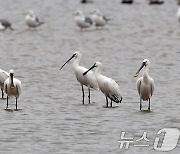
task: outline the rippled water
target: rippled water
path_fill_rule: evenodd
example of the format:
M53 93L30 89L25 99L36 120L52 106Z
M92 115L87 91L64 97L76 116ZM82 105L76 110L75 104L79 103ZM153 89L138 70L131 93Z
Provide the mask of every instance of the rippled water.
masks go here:
M163 128L168 127L180 128L180 119L179 114L180 105L179 101L180 97L180 82L179 78L180 70L180 42L180 23L178 23L176 18L177 6L174 0L166 0L164 5L160 6L151 6L147 5L147 1L136 0L134 4L130 6L126 5L121 5L118 0L96 0L91 4L80 4L78 0L62 0L58 1L54 0L46 1L1 0L0 11L1 9L1 18L9 19L13 24L15 31L6 31L0 33L0 68L6 70L14 69L16 77L22 81L23 88L18 107L23 110L9 112L4 110L6 104L6 100L0 100L0 153L55 153L92 154L96 153L101 154L110 153L114 154L123 153L157 153L153 148L154 140L158 131ZM122 90L124 98L122 104L114 104L115 108L102 108L105 104L105 98L101 92L93 90L92 95L93 102L91 105L82 105L82 97L81 88L74 75L70 64L64 67L62 71L59 70L60 66L72 55L75 50L81 51L83 55L81 63L84 67L89 67L96 61L101 61L103 65L102 75L103 74L116 80L120 86ZM135 85L137 79L132 76L136 72L144 58L148 58L151 62L150 74L156 82L155 92L152 98L152 112L139 112L139 99ZM73 12L78 9L83 10L86 14L96 8L100 9L107 16L112 19L108 25L102 30L97 30L93 27L83 32L81 32L74 22ZM127 137L132 137L136 140L142 136L143 132L147 132L147 136L149 140L150 147L134 147L132 144L127 150L119 148L120 143L118 143L122 131L125 131ZM35 30L29 30L26 26L22 12L32 8L45 23L45 24ZM10 102L10 108L15 108L15 103L13 99ZM179 145L171 153L178 153L180 146ZM147 109L147 103L143 103L143 108ZM88 100L86 96L86 103L88 104Z

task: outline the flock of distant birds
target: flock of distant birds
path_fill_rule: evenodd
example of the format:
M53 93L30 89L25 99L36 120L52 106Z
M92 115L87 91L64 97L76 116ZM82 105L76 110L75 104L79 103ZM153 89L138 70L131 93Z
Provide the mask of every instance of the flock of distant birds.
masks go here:
M80 28L82 32L84 28L85 29L93 25L97 26L96 27L97 30L99 26L100 28L104 27L107 24L110 19L109 19L103 15L100 11L101 10L96 9L91 12L90 11L91 16L84 15L83 12L79 10L77 11L73 14L75 17L75 21L78 27L80 27ZM153 5L160 5L164 3L164 1L160 0L149 0L149 4L151 5L155 4ZM122 0L121 3L124 4L131 4L135 1L131 0ZM179 21L180 23L180 9L179 7L177 14L177 18ZM94 1L82 0L81 3L91 3ZM180 0L177 0L177 3L180 4Z
M89 105L90 103L90 88L100 89L106 98L106 107L108 107L108 98L111 102L109 107L112 107L112 102L121 103L123 98L118 84L112 79L105 76L101 75L101 71L102 65L100 62L96 62L89 70L79 65L80 60L82 56L80 52L76 51L73 55L61 68L62 69L66 63L68 63L71 59L75 58L73 65L74 72L78 81L79 81L82 87L83 99L83 105L84 103L84 90L83 85L87 86L89 90ZM148 109L150 112L150 99L153 93L155 84L152 78L148 74L148 70L151 62L147 59L145 59L142 64L140 68L133 77L137 77L141 69L145 66L144 72L142 77L137 80L137 88L140 98L140 111L142 108L142 101L149 101ZM16 101L16 111L17 109L17 100L21 93L21 81L15 78L14 77L14 71L10 70L8 74L6 71L0 69L0 86L2 93L2 98L4 98L4 91L7 95L7 102L6 109L8 109L8 103L9 97L15 97ZM90 13L93 16L89 17L84 15L82 11L77 11L73 14L75 17L75 21L77 25L82 30L89 27L93 24L95 24L96 28L100 27L104 27L110 19L106 18L97 8ZM29 28L34 28L38 27L45 22L41 22L32 10L30 10L23 14L26 15L25 19L26 23ZM3 19L0 19L0 31L3 31L7 29L14 30L11 23L7 20ZM149 0L149 4L163 4L163 1L157 0ZM132 4L134 0L121 0L122 3ZM180 21L180 9L179 7L177 15L178 20ZM94 2L87 0L82 0L81 3ZM95 74L90 70L96 67ZM177 0L178 4L180 4L180 0Z
M106 107L109 107L109 99L110 101L110 107L114 106L112 104L113 102L117 103L121 103L123 98L119 85L112 79L101 74L102 65L103 64L99 62L95 62L93 66L88 69L84 67L79 65L82 55L79 51L76 51L70 58L70 59L65 62L61 67L60 70L70 61L74 59L73 65L73 69L76 77L82 88L83 99L82 101L84 105L85 101L85 98L84 100L85 95L83 86L87 86L88 88L89 94L88 96L89 100L89 104L91 103L90 96L90 88L92 88L96 90L100 89L103 94L105 95L106 99ZM143 76L138 79L137 82L137 88L140 98L140 110L142 110L142 101L147 101L149 102L148 111L150 111L150 99L153 94L155 85L153 79L148 75L148 71L150 66L150 62L148 59L144 59L142 65L134 75L134 77L137 77L144 66L144 69ZM91 71L94 67L95 69L95 73Z
M38 27L44 23L45 22L41 22L35 14L34 11L30 10L22 14L27 16L25 18L26 23L29 28L34 28ZM7 29L14 30L14 28L12 26L11 22L7 21L9 20L4 19L0 19L0 31L3 31Z
M159 4L157 5L162 4L165 2L162 0L148 0L150 5L153 4L151 5L155 4ZM133 0L122 0L121 3L124 4L131 4L135 1ZM93 1L91 0L81 0L81 3L85 4L86 3L93 3ZM180 0L177 0L177 3L180 4Z

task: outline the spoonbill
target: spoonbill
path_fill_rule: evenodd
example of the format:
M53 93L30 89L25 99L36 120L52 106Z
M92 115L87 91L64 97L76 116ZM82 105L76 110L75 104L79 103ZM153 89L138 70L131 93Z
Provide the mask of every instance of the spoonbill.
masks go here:
M148 109L150 112L150 99L153 94L155 85L154 82L154 80L148 75L148 71L150 66L150 61L148 59L144 59L142 64L138 71L135 73L134 77L136 77L140 74L139 73L143 67L145 67L144 69L143 76L138 79L136 85L137 83L137 88L140 98L140 111L142 108L142 100L144 101L148 101L149 99L149 104Z
M95 23L96 28L105 26L110 19L108 19L103 15L102 14L100 11L101 10L96 9L94 10L89 14L92 14L92 18Z
M23 14L26 15L25 19L27 26L31 28L35 28L43 24L44 22L39 21L38 17L35 15L34 11L30 10L25 13Z
M9 21L4 19L0 19L0 30L6 30L8 27L10 30L14 30L12 27L12 25Z
M5 80L4 85L4 89L7 95L7 105L6 110L8 107L8 101L9 97L15 97L16 99L16 111L17 109L17 100L19 97L21 93L21 81L15 78L14 77L14 71L12 70L10 70L9 74L9 78Z
M4 84L5 80L9 77L9 74L5 71L0 69L0 86L2 93L2 98L4 98L4 90L3 92L4 88Z
M96 68L95 71L95 75L97 79L99 87L103 94L105 95L106 99L106 105L108 108L108 97L111 101L111 108L112 106L112 101L113 101L117 103L121 103L121 102L123 98L118 84L112 79L102 75L101 74L102 63L98 62L96 62L90 69L83 73L84 76L88 75L90 70L93 70L91 69Z
M95 76L93 72L92 71L90 72L89 73L87 76L83 76L83 73L88 70L85 67L79 66L79 63L81 59L82 55L79 51L76 51L69 60L64 63L60 69L61 70L71 59L75 58L74 62L73 63L73 69L76 77L79 83L81 84L83 97L83 101L82 101L84 105L84 95L85 97L83 85L87 86L89 91L89 97L88 95L89 101L89 105L90 103L90 88L92 88L96 90L98 90L99 89L97 81Z
M85 17L82 11L77 11L74 13L73 14L75 17L75 21L78 27L79 26L81 30L81 31L85 28L86 28L90 27L93 23L92 19L90 17L86 16Z

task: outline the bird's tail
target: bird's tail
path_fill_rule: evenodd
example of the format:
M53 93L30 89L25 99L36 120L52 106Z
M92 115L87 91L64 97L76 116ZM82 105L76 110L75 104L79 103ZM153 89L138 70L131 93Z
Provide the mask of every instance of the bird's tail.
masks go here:
M39 26L45 23L43 22L39 22Z
M9 27L10 30L16 30L10 26Z
M111 100L117 103L121 103L123 98L122 97L118 98L118 95L117 97L114 93L110 98Z

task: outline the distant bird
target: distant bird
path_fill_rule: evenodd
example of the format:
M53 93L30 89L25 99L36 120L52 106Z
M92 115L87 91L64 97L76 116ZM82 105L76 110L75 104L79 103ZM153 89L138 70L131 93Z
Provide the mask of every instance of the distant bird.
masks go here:
M4 98L4 84L5 80L9 77L9 74L5 71L0 69L0 86L2 94L2 98Z
M149 0L149 3L150 5L155 4L159 5L164 3L164 1L160 0Z
M102 75L101 72L102 64L100 62L96 62L90 69L83 73L84 77L85 76L89 74L88 72L94 68L96 68L95 73L95 75L97 79L99 87L103 94L105 95L106 99L106 105L108 108L108 97L111 101L111 108L112 106L112 101L117 103L121 103L121 102L123 98L118 84L112 79Z
M17 109L17 100L19 97L21 93L21 81L15 78L14 77L14 71L12 70L10 70L9 74L9 78L5 80L4 85L4 89L7 95L7 105L6 110L8 107L8 101L9 97L15 97L16 101L16 111Z
M102 14L98 9L96 9L91 12L93 21L94 21L96 28L100 27L104 27L110 19L108 19L103 15Z
M89 97L88 95L89 101L89 105L90 103L90 88L96 89L97 90L99 89L97 81L95 76L93 72L91 70L87 76L83 76L83 73L88 70L85 67L79 66L79 63L81 59L82 55L79 51L76 51L69 60L64 63L60 69L61 70L70 60L74 58L75 59L73 63L73 69L76 77L79 83L81 84L83 96L83 101L82 101L84 105L84 98L85 94L84 93L84 89L83 87L84 85L88 87L89 93Z
M148 59L144 59L142 64L138 71L135 73L134 77L137 77L139 74L140 70L144 67L145 67L144 69L143 76L138 79L136 85L137 83L137 88L140 98L140 111L142 108L142 100L145 101L149 101L148 111L149 110L150 112L150 99L153 94L155 85L154 82L154 80L148 75L148 71L150 66L150 61Z
M89 0L81 0L81 3L85 4L86 3L93 3L93 1Z
M85 17L82 11L77 11L74 13L73 14L75 17L75 21L78 27L79 26L81 30L81 31L86 28L90 27L93 23L92 19L90 17L86 16Z
M25 13L23 14L26 15L25 19L27 26L31 28L35 28L45 23L43 22L39 21L38 17L35 15L34 11L30 10Z
M12 25L9 21L4 19L0 19L0 30L5 30L9 28L10 30L14 30L12 27Z
M132 4L133 2L133 0L122 0L121 3L124 4Z
M177 18L180 23L180 7L178 8L177 17Z

